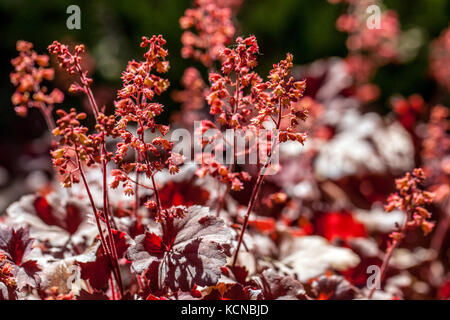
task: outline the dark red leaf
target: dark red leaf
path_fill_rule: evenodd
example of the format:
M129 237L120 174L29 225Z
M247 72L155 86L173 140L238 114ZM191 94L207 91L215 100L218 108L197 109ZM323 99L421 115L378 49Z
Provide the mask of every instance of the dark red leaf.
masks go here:
M92 251L87 253L83 259L79 259L77 262L81 269L81 278L84 280L88 280L92 287L97 290L101 290L107 287L112 271L112 267L109 258L105 253L101 245L99 244L94 255ZM125 233L113 229L112 231L117 253L119 259L123 257L129 245ZM108 243L109 240L109 236L105 238Z
M161 257L164 253L163 245L161 237L160 237L153 233L150 233L146 232L144 238L143 242L144 248L147 252L154 256Z
M39 196L34 200L34 201L33 205L36 212L36 213L40 219L48 225L51 225L60 226L59 222L53 214L53 210L49 203L48 202L45 197Z
M39 196L34 200L33 206L36 212L40 219L48 225L52 225L57 226L62 228L71 234L74 234L78 229L83 220L83 216L79 207L74 204L69 203L65 206L64 210L54 208L50 205L45 197Z
M230 266L227 268L229 268L236 281L237 282L244 285L248 283L247 282L246 280L248 275L248 271L245 267L239 266L233 266L235 267Z
M101 290L105 288L111 275L111 265L106 255L99 255L94 261L85 263L77 262L81 269L81 278L84 280L89 280L90 285L97 290Z
M208 200L210 196L209 192L201 187L197 186L193 184L189 181L183 182L177 182L169 181L160 191L161 203L163 208L169 208L173 206L184 206L189 207L193 205L205 205Z
M226 262L225 249L231 240L231 232L221 219L209 214L208 209L197 206L192 206L186 210L186 214L184 218L174 220L172 225L161 228L159 236L148 232L144 235L138 236L135 240L136 244L130 247L127 256L129 260L133 261L132 266L133 270L140 275L146 272L153 263L157 263L157 288L161 289L165 286L169 286L174 291L180 289L184 291L191 291L195 284L203 286L210 286L216 284L221 273L221 268Z
M347 212L328 212L320 215L316 220L316 230L318 234L326 238L330 241L332 241L338 238L344 240L352 238L361 237L366 237L367 233L364 225L354 219L351 213Z
M438 299L445 300L446 300L450 299L450 280L448 280L442 285L441 286L438 291Z
M311 289L319 300L350 300L354 298L356 294L355 290L343 277L336 275L323 275L312 281Z
M76 300L109 300L108 296L103 293L96 291L92 293L90 293L84 290L81 290L79 295L76 298Z
M13 272L16 279L18 288L21 289L26 286L36 287L41 282L38 273L40 269L36 261L27 259L27 255L31 252L34 239L29 238L29 229L21 228L16 229L7 227L0 227L0 251L4 253L11 264L13 268Z
M369 266L375 265L380 267L382 263L381 259L377 257L365 257L367 258L362 258L360 263L356 267L340 272L349 282L356 286L362 286L366 285L368 277L372 274L367 272Z
M289 276L285 276L277 274L273 269L266 269L262 274L257 281L257 282L261 288L263 297L266 300L272 300L276 299L287 300L295 300L299 299L303 300L307 298L306 293L302 284L297 280Z
M70 203L66 205L66 215L64 221L64 226L63 228L71 234L77 233L76 232L83 221L83 216L79 207L78 207Z

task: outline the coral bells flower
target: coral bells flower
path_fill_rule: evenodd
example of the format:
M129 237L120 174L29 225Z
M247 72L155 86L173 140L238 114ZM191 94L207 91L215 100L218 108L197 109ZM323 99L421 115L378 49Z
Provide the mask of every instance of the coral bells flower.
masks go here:
M198 110L202 109L204 106L204 93L206 85L201 76L199 71L195 67L190 67L185 70L182 78L181 83L185 90L180 92L176 92L173 97L175 101L182 103L182 107L183 111Z
M252 70L257 64L257 57L259 50L255 36L251 36L244 39L240 37L236 39L236 46L231 49L227 48L222 51L223 60L221 70L223 74L215 73L210 73L209 79L211 84L208 96L205 98L210 106L210 114L217 116L218 124L227 129L239 129L248 130L249 120L252 113L252 98L251 87L262 82L258 74ZM201 156L202 167L197 171L197 175L202 176L209 174L220 181L229 185L232 190L240 190L244 187L242 181L250 180L250 176L246 172L234 173L233 170L235 161L228 167L220 163L214 159L214 155L203 152ZM216 149L225 148L226 146L216 142L222 140L223 134L216 125L209 121L203 121L201 127L199 128L202 139L201 143L202 147L214 141ZM216 133L205 140L204 133L211 129ZM234 150L234 159L237 157L236 150ZM236 144L236 135L234 138L234 147ZM244 91L249 92L244 95Z
M388 10L382 13L380 20L380 28L374 28L370 29L365 26L367 20L361 15L361 20L362 28L357 28L355 32L350 35L347 41L348 48L353 51L358 50L365 50L371 52L372 56L382 63L386 63L390 61L394 61L398 55L398 45L400 33L401 32L399 26L398 17L395 11Z
M69 91L74 93L77 92L82 92L86 94L88 98L90 104L95 117L98 117L99 109L95 100L92 92L89 86L92 84L93 80L87 76L88 71L84 71L81 65L82 59L81 55L85 52L85 48L83 44L75 46L75 52L73 55L70 51L67 45L62 44L56 41L54 41L48 48L49 52L56 55L61 68L65 69L70 75L78 74L80 81L81 85L75 82L70 86Z
M233 49L227 48L221 52L224 59L222 66L222 75L215 73L210 73L209 79L211 83L210 92L207 97L207 101L210 106L210 114L218 116L218 123L229 128L238 129L242 127L241 123L247 121L251 113L252 93L244 95L245 88L252 88L263 82L257 73L251 71L257 64L257 57L259 53L258 45L255 37L251 36L244 39L239 37L236 41L236 45Z
M10 75L10 80L13 85L16 86L16 90L12 97L12 101L15 106L16 113L21 116L26 116L29 108L38 108L46 119L49 129L54 129L54 124L52 113L54 104L61 103L65 97L59 89L53 89L49 94L47 87L41 85L44 80L51 81L54 77L54 69L49 67L49 57L46 55L39 55L33 50L33 44L25 41L18 41L16 45L19 56L11 60L14 70Z
M343 14L336 20L336 27L339 31L348 33L349 35L346 44L348 48L351 52L366 52L376 63L383 64L395 61L399 55L399 45L401 33L398 17L396 12L391 10L386 10L381 13L380 20L380 24L379 28L368 28L368 18L366 10L369 5L373 4L373 0L363 0L361 1L345 1L349 4L348 13Z
M155 103L150 103L153 99L155 95L159 95L168 89L170 82L150 72L154 71L161 73L166 73L169 68L169 63L166 59L168 52L162 46L167 42L160 36L153 36L151 39L143 38L141 47L149 46L149 51L143 56L147 59L142 62L130 61L126 69L122 75L123 87L118 93L119 100L115 103L116 110L116 114L122 117L121 121L125 126L129 121L136 122L143 121L149 129L155 130L156 126L154 122L154 118L163 112L163 105Z
M336 3L343 2L348 4L348 8L347 13L341 15L336 22L336 26L339 31L348 33L346 44L349 51L349 55L345 60L347 64L349 73L355 79L355 95L361 102L366 103L375 100L379 95L379 89L375 84L367 84L378 68L389 63L394 63L406 57L401 46L402 33L398 17L396 12L392 10L384 10L379 17L379 26L369 27L369 23L373 17L368 15L367 8L374 4L378 4L379 1L369 0L354 1L352 0L329 0L329 2Z
M193 67L188 67L185 71L180 82L185 89L181 91L174 91L172 94L172 99L177 102L181 103L181 111L173 116L174 121L188 125L193 125L194 121L200 120L202 116L201 111L205 105L205 101L204 96L207 94L206 85L199 71Z
M88 129L80 124L80 120L86 119L86 113L76 113L75 109L71 109L69 113L61 109L56 112L60 118L57 121L57 128L53 129L53 134L59 138L59 148L52 152L53 162L54 166L58 168L59 172L63 177L63 187L71 187L73 183L78 183L79 179L77 174L80 169L81 163L85 162L88 166L98 162L99 153L99 143L88 135Z
M399 120L402 124L407 130L412 131L416 122L420 117L426 110L426 105L424 100L419 94L414 94L407 98L397 97L392 99L392 104L394 111L398 116Z
M425 175L422 169L418 168L419 169L414 169L412 173L408 173L403 177L396 180L396 192L390 195L388 199L388 203L385 208L388 211L392 211L396 209L403 211L407 216L405 227L412 228L422 227L421 228L426 235L433 229L434 223L427 220L431 217L431 213L424 207L433 202L433 194L424 190ZM398 240L404 237L403 232L394 232L391 237Z
M294 78L290 76L293 65L293 55L288 53L285 60L280 61L278 64L274 65L268 77L270 79L265 83L258 86L254 93L257 98L255 106L258 111L258 115L252 119L252 123L260 128L264 121L271 119L275 122L277 129L281 130L281 123L282 119L287 117L289 120L289 124L287 128L279 132L279 142L284 142L288 140L298 141L303 144L306 138L306 134L296 132L296 128L300 121L305 121L307 117L307 109L302 109L298 110L294 105L302 97L306 87L306 80L294 82ZM284 115L283 111L288 111Z
M235 28L232 22L232 12L227 1L217 0L195 0L195 9L187 9L184 16L180 18L180 25L184 32L181 39L183 46L181 55L185 58L193 58L201 62L207 67L212 67L214 61L220 60L220 52L224 49L226 45L230 44L235 32ZM196 33L188 30L195 29Z
M306 87L306 81L296 81L290 76L293 63L293 56L288 53L286 59L273 66L267 81L263 82L260 76L252 70L256 67L259 49L255 36L250 36L246 38L237 38L234 48L227 48L223 50L222 74L210 73L211 88L206 100L210 106L210 113L217 116L218 123L223 127L229 129L257 132L257 129L263 129L264 122L272 120L276 127L277 142L261 146L259 139L256 148L262 150L266 149L269 163L272 154L279 142L290 140L304 142L307 134L297 132L297 127L300 122L305 120L307 116L307 110L299 109L293 105L301 98ZM233 190L240 190L243 186L240 179L248 179L248 175L240 176L233 175L233 165L228 168L212 160L212 156L202 154L202 168L196 173L201 176L208 173L223 182L230 182ZM282 118L289 118L289 125L280 131ZM214 125L209 125L204 121L202 128L220 130ZM264 142L271 141L274 134L269 132ZM219 133L211 138L214 142L221 138ZM209 142L205 139L202 146ZM259 160L264 162L264 158Z
M450 28L446 28L442 33L440 37L433 41L431 45L430 62L430 66L431 72L433 76L440 85L450 91L450 71L448 67L450 63Z
M448 118L450 114L449 108L439 105L432 108L429 121L424 139L423 140L422 158L424 163L424 170L429 178L429 182L432 186L432 189L436 195L436 201L445 206L446 200L450 194L450 144L449 123Z
M48 48L49 52L56 55L61 68L65 69L69 74L73 75L79 72L82 73L81 68L81 61L82 59L81 54L85 52L85 48L83 44L75 46L75 52L73 55L70 51L67 45L62 44L55 40ZM82 84L88 86L92 83L92 79L88 78L85 73L81 80ZM79 90L79 86L73 86L70 91L75 91Z
M13 273L13 268L11 264L7 261L7 256L2 252L0 252L0 282L6 285L6 287L13 290L16 288L17 284L16 280Z
M266 133L266 138L262 146L259 138L256 144L257 154L264 157L258 159L258 174L248 206L232 265L236 264L239 251L246 228L265 175L272 162L272 158L279 143L289 140L297 141L303 144L307 135L296 131L298 124L307 118L307 110L298 109L295 105L303 95L306 87L306 81L296 81L290 76L293 65L293 56L288 53L285 59L274 65L265 83L257 73L251 70L256 67L259 49L255 36L244 38L236 38L236 46L232 48L227 48L223 50L222 74L210 73L211 86L207 101L210 106L210 114L218 116L218 123L224 128L241 129L245 132L257 132L264 127L265 121L273 121L275 129ZM239 178L250 178L250 176L238 177L233 177L234 161L228 168L213 161L202 163L202 167L199 171L201 175L207 172L213 176L224 176L231 180L231 189L236 190L242 189L243 185ZM289 117L289 126L281 131L282 119ZM233 146L237 145L235 133ZM234 146L234 158L238 155ZM219 202L218 214L222 206ZM287 115L282 113L288 111Z
M387 250L380 271L380 281L382 281L393 252L400 244L409 229L415 229L420 227L426 236L433 228L435 224L427 219L431 219L431 213L424 207L432 203L434 195L426 190L424 186L425 178L425 174L421 168L415 168L412 173L407 173L404 177L397 179L395 183L396 187L396 192L390 195L388 199L388 203L385 207L386 211L390 212L396 209L404 212L406 217L404 224L400 229L391 233L389 237L393 240L388 244ZM375 285L367 297L371 299L375 291L376 287Z
M118 121L117 128L122 141L117 144L117 150L114 159L121 167L121 174L117 170L114 174L115 180L111 186L116 187L120 181L124 183L126 193L130 195L134 193L129 175L133 171L140 173L145 173L147 177L152 179L156 198L157 192L153 177L154 173L162 169L167 165L171 173L176 173L183 160L179 154L172 154L173 143L164 138L170 127L155 123L155 118L163 112L163 106L152 101L156 95L162 94L169 87L169 81L154 73L166 73L169 68L169 63L166 59L168 52L163 47L166 42L161 35L149 38L143 37L141 47L148 47L148 51L144 55L145 60L141 62L131 61L122 75L123 87L118 93L118 99L115 104L116 110L116 115L120 117ZM144 140L144 133L147 129L153 133L158 130L162 136L155 137L150 144ZM134 150L137 156L136 163L126 163L124 158L129 150ZM127 128L129 123L137 123L137 134L131 133Z

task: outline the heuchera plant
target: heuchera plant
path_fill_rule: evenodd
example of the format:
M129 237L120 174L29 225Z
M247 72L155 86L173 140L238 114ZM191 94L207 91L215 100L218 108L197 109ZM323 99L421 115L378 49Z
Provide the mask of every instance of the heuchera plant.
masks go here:
M417 228L421 228L425 235L431 232L434 226L433 222L429 221L431 214L425 207L433 202L433 194L424 190L425 176L423 170L419 169L414 169L412 173L408 173L403 177L396 180L396 192L390 195L385 210L391 213L395 208L405 213L405 217L403 225L398 230L391 233L390 237L393 241L389 243L380 272L380 282L382 280L393 251L398 247L408 231ZM369 300L373 295L376 288L374 286L369 295Z
M377 69L397 59L400 30L396 14L388 10L380 18L388 33L361 28L364 23L360 2L331 0L348 4L351 10L337 19L337 28L349 34L347 45L350 54L337 65L351 81L349 87L342 87L342 78L335 80L327 62L310 73L296 71L293 54L288 53L273 65L266 78L256 71L262 53L255 36L237 36L236 16L242 0L196 0L179 20L183 31L181 56L201 63L208 75L193 67L187 68L181 80L184 90L172 92L172 98L181 104L181 111L170 116L175 127L184 127L198 139L201 151L194 160L177 153L169 134L173 128L158 118L168 110L157 100L169 91L169 55L163 35L143 36L139 46L145 51L141 61L130 60L121 76L122 86L117 93L111 115L105 106L97 105L93 81L83 64L86 54L84 45L69 46L55 41L47 48L62 72L71 75L70 92L85 95L89 104L87 112L65 107L54 110L65 98L59 89L47 89L55 75L49 55L36 53L31 42L17 41L18 57L12 60L11 84L16 88L11 100L18 116L26 116L33 107L41 111L52 137L51 154L55 179L62 188L52 185L11 205L5 217L0 218L0 299L126 299L149 300L197 299L213 300L242 299L377 299L377 287L367 288L368 268L379 267L380 293L394 298L415 296L387 283L400 267L395 264L395 253L418 231L428 234L435 228L431 211L433 198L442 213L430 245L436 256L441 253L450 221L447 215L450 191L448 187L449 165L448 108L439 104L432 109L420 150L423 168L415 169L395 181L395 190L381 214L364 215L351 203L362 200L349 198L356 178L358 192L370 199L386 199L387 195L374 189L388 190L393 183L393 170L382 180L380 172L353 171L354 175L339 175L337 159L333 158L332 178L318 174L317 159L333 149L333 143L351 135L351 145L343 144L347 152L355 144L369 150L380 142L374 137L364 136L367 127L375 127L387 139L392 135L400 140L409 134L419 141L417 126L425 115L426 103L419 95L413 95L407 99L392 99L399 122L389 127L376 117L363 118L358 105L376 99L379 89L370 81ZM425 268L430 283L439 283L439 296L449 296L443 274L433 275L430 260L423 260L419 268ZM446 49L443 39L447 32L434 44L432 73L445 87L445 75L437 70L442 62L436 53ZM350 134L343 129L349 125L330 121L329 117L341 113L351 125L355 119L369 125ZM392 152L374 148L373 158L397 156L393 145ZM232 152L225 164L215 155L227 150ZM324 97L325 87L339 87L339 92ZM243 150L238 148L238 134L243 134L247 142ZM242 163L237 160L257 154L255 163ZM375 163L377 167L402 161L389 159ZM348 171L352 164L344 155L343 168Z

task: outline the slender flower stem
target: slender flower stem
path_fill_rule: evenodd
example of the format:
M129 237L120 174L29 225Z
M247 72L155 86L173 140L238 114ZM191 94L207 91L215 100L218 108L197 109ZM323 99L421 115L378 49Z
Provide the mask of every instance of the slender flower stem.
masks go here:
M111 221L114 222L114 218L111 213L109 206L109 201L107 179L107 154L105 138L105 134L103 132L103 136L101 149L103 184L103 207L106 225L109 238L109 251L111 263L115 274L117 284L118 284L121 295L123 296L123 288L116 246L115 244L111 226ZM80 65L77 65L77 69L84 87L84 91L87 96L95 117L97 124L98 120L99 110L92 91L87 82L86 76L83 73ZM80 172L82 170L80 162ZM100 228L99 232L103 235ZM86 181L84 185L87 185ZM105 240L105 244L108 245L106 242Z
M93 211L96 223L99 233L102 247L111 264L113 271L114 276L118 284L122 294L123 294L123 291L120 279L120 273L117 267L118 265L114 263L110 249L106 240L104 236L98 211L97 211L95 203L91 192L85 176L84 170L82 169L82 165L77 152L75 152L76 156L77 163L79 170L81 176Z
M108 200L107 193L108 195L107 182L107 163L105 158L102 162L103 168L103 190L104 188L103 197L103 204L105 212L105 217L107 228L108 234L110 241L110 248L112 255L114 267L115 267L117 271L117 275L118 279L117 280L120 291L123 297L123 291L122 282L119 264L118 260L118 256L111 227L111 223L109 217L110 217Z
M117 260L113 258L111 250L104 236L98 211L97 211L93 197L86 179L84 171L81 166L81 162L76 152L77 159L77 163L79 167L79 171L83 181L83 183L87 192L94 215L101 241L102 246L105 253L109 259L113 270L113 273L122 295L123 295L123 291L121 278L120 273L118 266ZM110 234L111 241L114 245L113 239ZM115 245L111 246L115 248Z
M114 281L112 275L110 278L110 282L111 292L112 300L116 300L116 295L114 287Z
M223 209L226 197L229 191L229 186L225 186L225 190L224 191L221 195L219 201L218 206L216 210L216 216L219 217L222 210ZM218 189L219 193L220 193L220 188Z
M154 175L151 176L152 186L153 186L156 203L157 203L158 217L161 218L162 210L161 202L160 199L159 194L154 177Z
M45 120L48 128L50 131L51 134L56 127L55 122L53 118L52 113L53 107L50 107L50 106L46 108L42 106L39 106L39 109ZM52 135L53 137L53 134Z
M97 117L99 113L98 107L95 100L91 89L90 88L90 87L85 86L86 93L88 97L90 103L94 112L94 116L97 118Z
M99 110L92 91L88 85L87 84L88 82L85 75L83 73L81 66L77 63L76 68L79 73L81 81L83 85L84 90L87 96L95 117L97 119L99 112Z
M390 247L388 248L384 258L383 261L382 265L380 269L380 274L378 280L380 284L383 279L389 262L394 251L399 245L401 241L394 241ZM368 300L372 299L374 293L378 286L374 286L371 290L368 296Z
M102 246L104 250L107 255L110 255L109 247L106 244L106 242L103 233L100 220L99 219L99 214L96 207L94 200L85 176L84 170L82 169L82 165L77 152L75 152L78 169L82 178L83 183L89 199L94 215L96 223L98 228Z
M236 102L235 103L232 111L234 115L239 109L240 97L240 78L238 73L236 77L235 98ZM227 185L224 191L219 200L219 203L216 212L216 216L219 217L224 206L225 201L230 189L230 185ZM234 131L233 136L233 158L232 163L230 163L228 171L231 173L233 172L236 161L236 155L237 147L236 134Z
M83 72L81 66L77 63L76 68L79 73L80 78L83 85L84 91L88 98L90 105L95 117L97 125L98 121L99 109L95 99L92 91L88 84L87 78ZM103 186L104 208L105 214L109 216L110 212L109 205L109 201L108 188L106 180L107 170L106 172L106 154L107 156L105 137L103 137L102 142L102 149L101 147L102 155L102 162L105 162L103 165L103 172L104 180ZM114 218L111 214L111 220L114 226L115 224ZM108 221L108 228L110 228L110 225Z
M437 256L440 252L446 235L450 227L450 211L449 213L450 205L450 200L447 200L448 204L444 210L442 214L443 216L439 222L434 233L433 238L432 238L430 247L431 247Z
M395 239L391 242L393 243L388 247L381 266L379 275L378 280L380 284L384 278L385 273L387 269L389 262L395 249L400 245L401 241L400 239ZM400 231L403 236L407 233L406 232L407 225L409 221L409 216L410 215L406 214L406 220L403 225ZM369 300L372 299L374 293L377 288L377 286L373 286L373 287L369 293L368 298Z
M239 253L240 247L242 243L244 234L248 225L249 217L253 209L263 181L264 181L266 168L267 169L272 161L272 156L279 141L279 136L278 138L279 131L281 124L282 115L281 114L282 108L281 101L279 101L279 112L278 110L279 115L278 120L276 124L276 128L275 133L276 134L275 141L271 146L271 150L263 167L259 171L257 180L252 192L252 193L242 227L236 250L234 256L232 264L233 268L235 266Z
M140 176L138 171L136 169L136 173L135 190L135 204L133 209L133 213L136 218L138 216L139 202L140 198L139 197L139 187L140 183L139 180ZM136 158L139 163L141 161L140 158L139 152L136 151Z
M241 230L240 236L238 242L237 248L235 252L232 264L233 268L234 267L237 261L238 256L241 244L242 244L244 234L247 227L250 214L253 208L259 192L262 183L264 179L264 174L263 176L260 172L255 186L253 190L252 194L247 210Z

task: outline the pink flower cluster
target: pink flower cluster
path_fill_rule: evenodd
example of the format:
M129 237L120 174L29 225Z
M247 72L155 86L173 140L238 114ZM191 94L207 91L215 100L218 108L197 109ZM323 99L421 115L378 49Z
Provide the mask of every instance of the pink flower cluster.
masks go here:
M184 32L181 39L183 46L181 55L185 58L193 58L199 61L209 68L212 67L214 62L220 59L220 52L224 49L226 45L230 44L235 33L235 28L232 22L232 11L226 1L214 0L196 0L194 8L187 9L184 16L180 18L180 25ZM190 31L192 28L196 32Z
M448 67L450 63L450 28L446 28L442 33L439 38L433 41L431 45L430 62L430 68L432 75L440 85L448 91L450 91L450 68Z
M54 69L49 66L49 58L46 54L38 55L33 49L33 44L25 41L18 41L16 46L19 56L11 60L14 70L10 76L11 83L16 86L16 90L11 99L15 107L16 113L21 116L26 116L29 108L36 108L40 110L46 120L49 127L53 129L54 123L52 113L55 104L61 103L64 99L64 94L58 89L54 89L48 93L48 88L41 83L45 80L50 81L54 79Z

